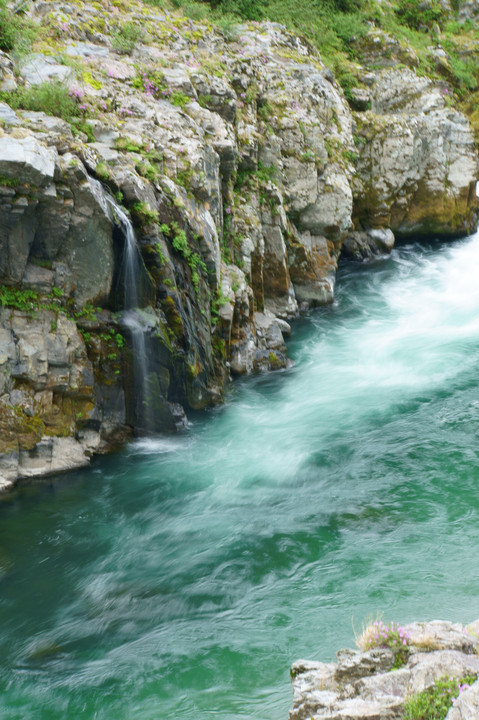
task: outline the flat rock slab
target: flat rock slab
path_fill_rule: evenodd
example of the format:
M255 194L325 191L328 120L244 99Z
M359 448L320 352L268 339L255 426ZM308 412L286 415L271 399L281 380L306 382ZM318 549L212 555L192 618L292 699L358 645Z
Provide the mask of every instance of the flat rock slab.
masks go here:
M10 136L2 136L0 140L0 175L15 179L21 178L21 182L42 186L50 183L53 179L57 155L56 150L43 146L32 136L17 139Z
M74 73L72 68L66 65L61 64L55 61L54 58L40 54L35 54L27 57L20 67L20 72L27 85L39 85L45 82L53 81L66 82L74 77Z
M81 42L76 42L68 44L65 51L67 55L82 57L94 57L103 58L109 56L109 51L107 47Z
M473 654L479 646L479 637L476 636L467 628L458 623L454 624L450 622L442 621L434 621L430 622L417 622L406 625L404 629L409 635L410 643L416 647L420 648L424 648L425 651L447 649L460 651L469 654Z

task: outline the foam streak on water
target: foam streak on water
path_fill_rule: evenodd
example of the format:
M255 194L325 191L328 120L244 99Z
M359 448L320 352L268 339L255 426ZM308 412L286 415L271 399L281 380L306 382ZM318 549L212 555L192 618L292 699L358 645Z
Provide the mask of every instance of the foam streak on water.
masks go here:
M287 668L298 656L329 660L340 646L354 644L354 630L367 615L382 611L386 620L406 621L438 617L466 622L478 617L479 468L477 435L479 428L479 236L447 245L403 247L378 265L344 267L338 277L336 303L297 323L289 350L297 361L293 370L236 383L226 407L196 419L182 437L140 440L118 456L98 460L91 470L75 473L47 486L26 489L0 507L0 654L3 664L2 719L172 720L286 720L291 699Z

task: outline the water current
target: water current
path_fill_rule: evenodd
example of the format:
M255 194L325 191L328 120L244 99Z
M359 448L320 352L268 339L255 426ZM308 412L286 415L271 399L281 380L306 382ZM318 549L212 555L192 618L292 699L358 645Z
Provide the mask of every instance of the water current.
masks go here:
M368 615L401 622L438 618L467 622L479 617L479 279L479 239L478 235L449 244L407 245L394 250L391 258L367 265L344 265L338 276L336 302L295 323L289 349L296 365L287 371L236 382L224 407L193 418L184 435L138 441L117 455L96 460L90 469L21 489L0 504L0 717L4 720L286 720L291 700L288 667L298 657L329 660L340 647L354 646L354 634Z

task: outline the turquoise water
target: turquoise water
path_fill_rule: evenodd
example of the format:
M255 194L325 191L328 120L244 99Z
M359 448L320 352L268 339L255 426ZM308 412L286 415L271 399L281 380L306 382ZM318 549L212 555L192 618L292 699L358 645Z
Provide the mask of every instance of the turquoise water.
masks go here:
M447 245L407 246L395 250L391 258L372 265L346 265L339 274L336 303L296 323L289 349L297 364L291 370L236 383L224 408L196 418L184 436L138 442L116 456L96 460L90 469L19 490L0 504L0 717L4 720L124 720L286 720L291 700L288 666L299 657L329 660L340 647L354 645L354 633L367 617L382 611L384 620L445 619L467 622L479 617L479 474L478 451L479 411L479 235Z

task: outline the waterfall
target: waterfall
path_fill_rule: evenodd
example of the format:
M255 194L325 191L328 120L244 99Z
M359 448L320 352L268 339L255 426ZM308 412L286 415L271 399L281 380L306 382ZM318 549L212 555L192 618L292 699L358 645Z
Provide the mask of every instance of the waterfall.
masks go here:
M120 322L127 330L131 339L133 379L133 394L137 429L147 433L153 429L153 421L149 383L149 369L146 332L148 328L139 311L140 301L139 282L142 272L142 260L131 221L123 210L116 204L112 198L107 198L112 208L114 218L121 227L125 240L122 266L123 284L123 301L124 311Z
M141 303L140 280L145 271L133 226L127 214L108 193L98 181L90 178L90 182L94 193L113 223L120 228L124 239L124 244L120 274L123 291L121 301L123 306L120 323L130 337L132 356L132 390L134 423L137 432L149 434L154 428L154 420L152 406L152 394L150 386L150 377L151 373L147 343L147 333L151 328L151 324L142 314L140 307Z

